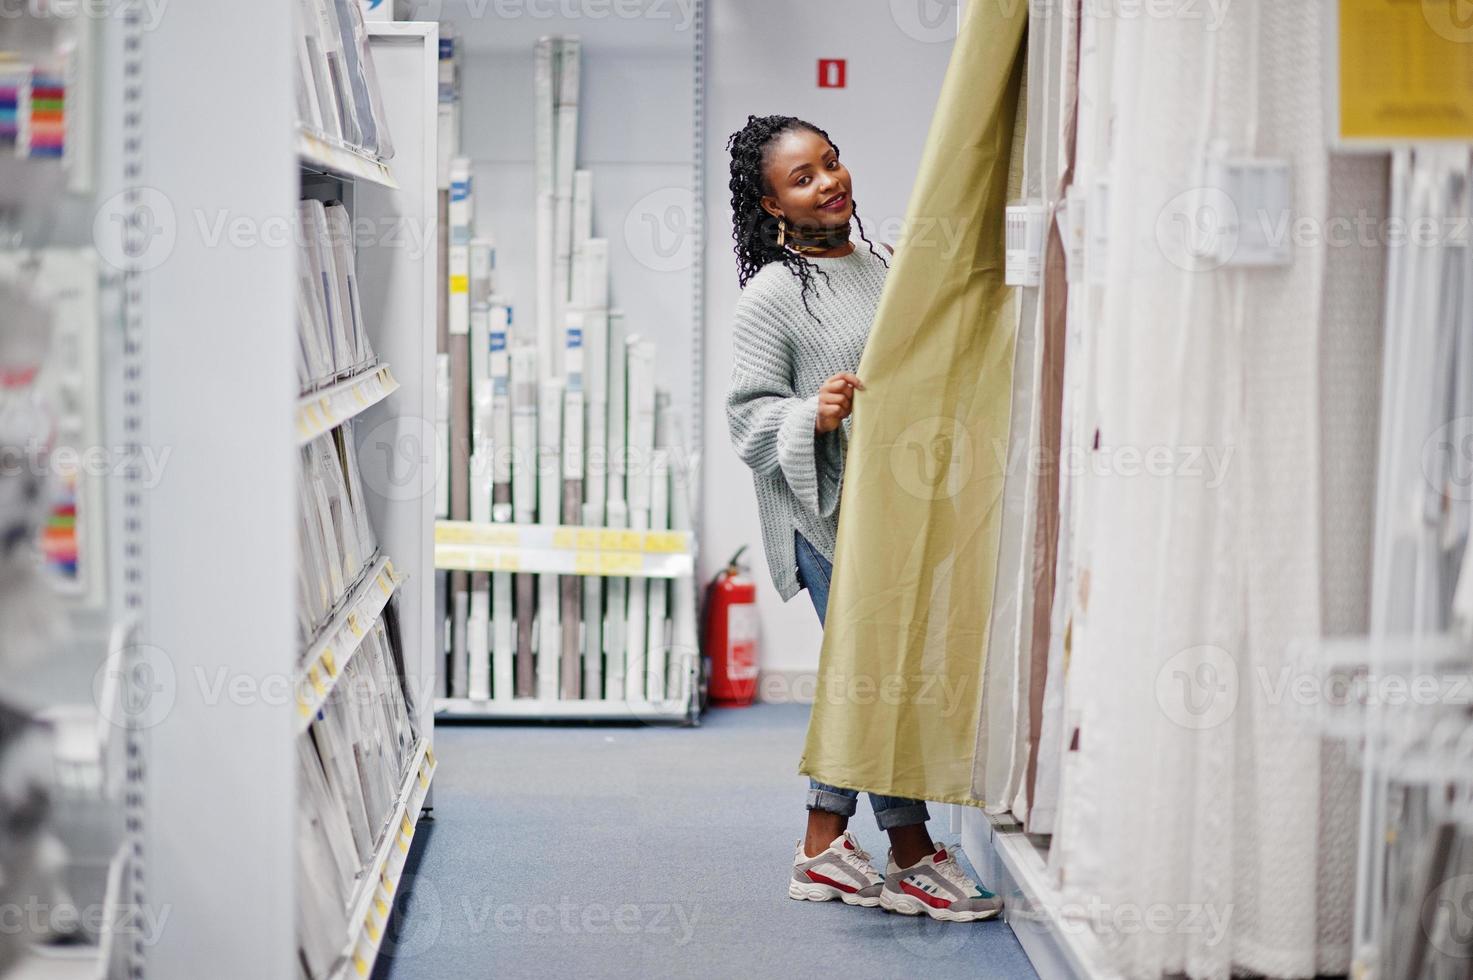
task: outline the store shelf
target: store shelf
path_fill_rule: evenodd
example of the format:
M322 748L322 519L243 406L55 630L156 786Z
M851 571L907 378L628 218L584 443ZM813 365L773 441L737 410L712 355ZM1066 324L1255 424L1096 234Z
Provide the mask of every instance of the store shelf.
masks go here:
M104 980L106 974L100 951L93 947L74 947L40 946L34 948L27 956L12 967L12 971L5 974L7 980Z
M587 721L685 723L694 721L689 699L673 699L655 702L631 702L620 700L574 700L438 698L435 702L436 720L583 720Z
M325 388L300 396L296 410L296 425L299 444L304 444L354 417L387 397L399 388L399 384L392 374L387 364L379 364Z
M306 171L325 174L347 180L364 180L395 190L399 186L387 164L359 150L331 142L321 137L299 130L297 137L297 153L301 167Z
M1003 918L1015 934L1039 976L1069 980L1121 980L1119 973L1111 966L1104 947L1085 918L1067 915L1070 910L1048 871L1042 846L1016 826L993 821L981 810L962 808L962 847L985 883L1004 898ZM1078 911L1082 914L1088 910L1080 905Z
M305 730L330 695L334 686L364 637L375 623L402 580L395 572L391 559L381 554L358 580L346 601L309 647L296 683L299 729Z
M401 876L437 764L428 742L421 739L378 848L359 880L355 896L349 907L350 932L345 945L342 964L332 974L333 978L364 978L371 973L389 918Z
M658 578L677 578L693 574L692 537L688 531L650 531L554 525L437 521L435 535L435 568L440 569Z

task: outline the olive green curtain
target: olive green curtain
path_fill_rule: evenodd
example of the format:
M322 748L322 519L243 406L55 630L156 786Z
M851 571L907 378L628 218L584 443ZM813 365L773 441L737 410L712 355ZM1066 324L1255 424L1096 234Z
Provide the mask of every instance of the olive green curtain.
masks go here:
M997 557L1017 317L1012 290L1004 285L1003 225L1015 148L1021 140L1027 4L973 4L960 31L930 130L905 227L858 372L867 389L856 396L840 508L840 524L816 695L800 771L827 784L899 796L975 805L971 787L991 600Z

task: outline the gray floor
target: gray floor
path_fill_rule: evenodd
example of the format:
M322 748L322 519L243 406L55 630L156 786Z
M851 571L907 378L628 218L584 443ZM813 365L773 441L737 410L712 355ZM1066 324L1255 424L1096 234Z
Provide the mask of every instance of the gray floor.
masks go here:
M1004 923L944 924L832 903L799 903L786 898L786 877L803 819L804 780L795 774L808 714L801 706L761 706L709 713L700 729L613 727L439 727L433 821L422 824L376 975L381 980L465 977L645 977L1028 978L1036 976L1009 928ZM882 863L884 838L863 801L853 829ZM932 834L947 838L936 820Z

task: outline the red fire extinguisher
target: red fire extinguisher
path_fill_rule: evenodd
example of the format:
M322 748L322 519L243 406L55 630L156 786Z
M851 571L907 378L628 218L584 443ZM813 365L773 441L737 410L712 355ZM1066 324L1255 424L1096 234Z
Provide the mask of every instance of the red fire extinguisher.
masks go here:
M738 560L744 550L744 545L732 557L728 564L709 584L706 591L706 647L710 662L710 697L717 703L734 706L750 705L754 699L758 672L756 586Z

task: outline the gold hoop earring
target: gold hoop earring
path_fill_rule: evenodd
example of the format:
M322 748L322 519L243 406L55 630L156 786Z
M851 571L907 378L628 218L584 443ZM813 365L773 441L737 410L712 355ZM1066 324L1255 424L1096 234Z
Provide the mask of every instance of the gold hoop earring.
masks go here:
M780 218L777 240L777 246L780 248L784 247L786 234L786 225L785 218Z

